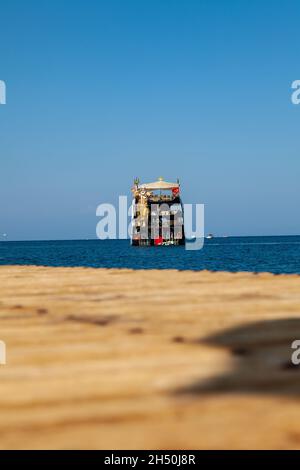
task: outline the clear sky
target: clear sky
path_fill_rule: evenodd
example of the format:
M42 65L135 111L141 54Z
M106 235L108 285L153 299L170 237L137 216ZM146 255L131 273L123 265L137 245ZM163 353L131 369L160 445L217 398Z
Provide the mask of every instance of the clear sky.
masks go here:
M206 204L206 231L221 235L300 234L299 202L300 154L300 106L291 105L291 83L300 77L300 2L296 0L66 0L0 0L0 78L7 84L7 104L0 107L0 234L7 233L9 240L79 238L95 237L96 207L101 202L115 202L118 194L128 194L135 175L148 182L162 176L167 180L182 179L184 202Z

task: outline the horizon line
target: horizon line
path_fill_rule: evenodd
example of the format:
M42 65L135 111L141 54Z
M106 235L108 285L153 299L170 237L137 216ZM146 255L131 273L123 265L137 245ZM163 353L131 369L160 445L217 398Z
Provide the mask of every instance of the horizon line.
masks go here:
M56 239L32 239L14 240L0 239L0 243L11 243L34 242L49 242L72 241L97 241L101 242L108 241L130 241L130 238L124 239L116 239L112 240L108 239L106 240L102 240L98 238L76 238L72 239L66 238L60 238ZM285 235L272 235L217 235L211 239L242 238L247 238L252 237L250 238L271 237L299 237L300 234L292 235L293 234ZM207 235L202 238L207 239Z

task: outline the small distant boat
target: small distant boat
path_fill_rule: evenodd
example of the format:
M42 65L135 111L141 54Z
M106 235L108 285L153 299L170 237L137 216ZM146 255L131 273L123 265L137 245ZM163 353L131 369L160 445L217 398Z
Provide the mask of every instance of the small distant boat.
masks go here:
M209 233L206 238L209 239L213 239L214 237L215 236L211 233Z

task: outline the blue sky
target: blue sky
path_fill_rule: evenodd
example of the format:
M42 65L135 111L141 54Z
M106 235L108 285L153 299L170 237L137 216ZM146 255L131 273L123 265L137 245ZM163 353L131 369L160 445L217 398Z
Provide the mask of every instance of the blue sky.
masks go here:
M149 182L161 175L167 180L182 179L184 202L206 204L206 231L222 235L300 234L299 204L300 150L300 106L291 105L291 82L300 78L299 1L261 0L181 0L104 0L0 0L0 79L7 83L7 106L0 106L0 234L5 232L11 240L30 239L95 238L97 204L104 202L115 202L118 194L128 194L134 175Z

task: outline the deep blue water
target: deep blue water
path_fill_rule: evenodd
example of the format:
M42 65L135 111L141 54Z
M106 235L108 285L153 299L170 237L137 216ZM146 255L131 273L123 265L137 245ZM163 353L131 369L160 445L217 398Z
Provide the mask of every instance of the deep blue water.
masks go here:
M104 241L96 240L74 241L43 241L21 242L0 242L0 265L38 265L71 267L76 266L117 268L152 269L207 270L268 272L277 273L300 273L300 236L280 237L241 237L217 238L210 240L205 240L204 248L199 251L188 251L181 247L131 247L129 241Z

